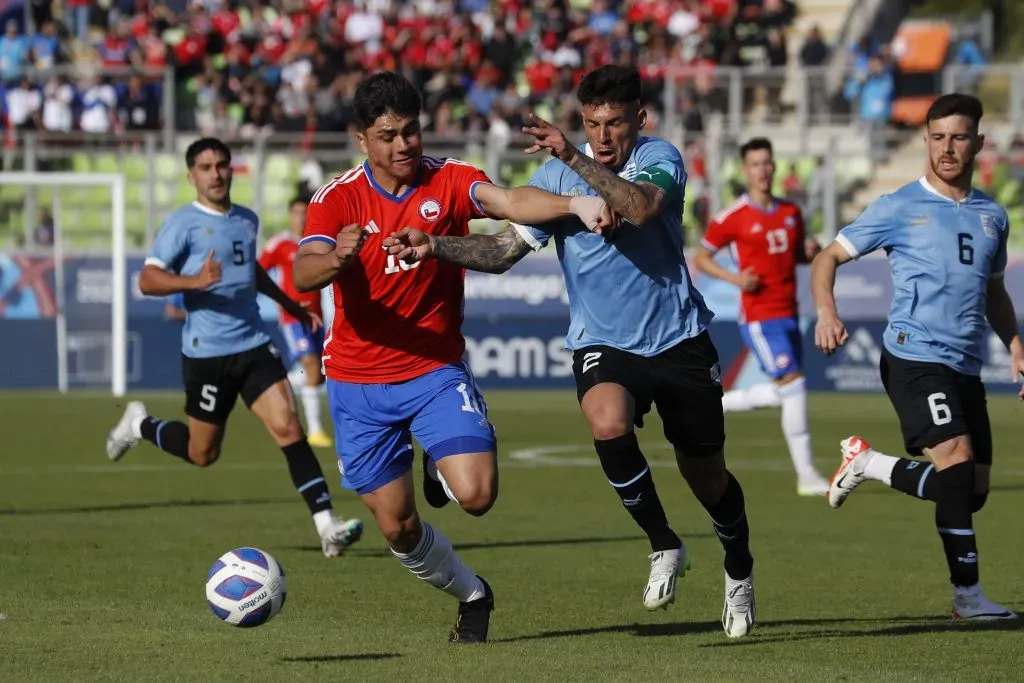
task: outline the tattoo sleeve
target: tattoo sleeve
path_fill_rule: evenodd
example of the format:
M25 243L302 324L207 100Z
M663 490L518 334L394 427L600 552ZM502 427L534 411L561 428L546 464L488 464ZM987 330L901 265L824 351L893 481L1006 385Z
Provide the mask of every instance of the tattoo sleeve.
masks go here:
M603 198L610 208L636 225L641 225L659 210L665 191L652 184L631 182L621 178L597 161L579 152L569 167L574 171Z
M468 269L476 271L499 274L504 272L530 252L531 248L512 225L508 225L504 230L492 235L475 234L462 237L449 236L433 237L432 253L435 258L456 264Z

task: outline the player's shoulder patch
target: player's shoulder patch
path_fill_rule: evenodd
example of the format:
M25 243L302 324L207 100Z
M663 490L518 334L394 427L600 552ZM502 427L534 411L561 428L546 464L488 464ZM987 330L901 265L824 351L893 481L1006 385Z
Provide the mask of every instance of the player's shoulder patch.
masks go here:
M728 218L748 205L748 200L745 194L739 197L731 204L717 213L713 218L712 221L717 223L721 223L728 219Z
M359 164L345 172L336 176L330 181L318 189L310 200L310 204L321 204L325 202L328 196L346 186L349 186L356 181L365 176L365 172L363 164Z

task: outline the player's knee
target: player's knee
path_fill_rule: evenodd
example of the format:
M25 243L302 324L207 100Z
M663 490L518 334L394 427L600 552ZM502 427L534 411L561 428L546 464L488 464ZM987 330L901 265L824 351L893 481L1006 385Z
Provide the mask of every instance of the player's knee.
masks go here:
M612 412L608 412L592 416L589 420L592 433L595 440L602 441L614 439L625 435L632 431L632 423L626 416Z
M419 543L421 532L421 526L418 518L414 515L407 517L391 517L384 519L378 518L378 525L382 534L391 548L400 553L408 553L413 551Z
M477 482L459 491L456 496L462 509L473 516L481 516L485 514L492 508L496 501L498 492L496 484L491 482Z
M972 500L972 513L976 513L982 509L987 502L988 494L987 492L983 493L975 493Z
M189 459L192 464L198 467L204 468L212 465L220 458L220 449L216 446L210 446L206 447L202 446L194 445L190 443L189 450Z
M295 414L290 412L273 420L268 426L270 432L277 443L284 445L288 445L301 440L304 436L300 422Z

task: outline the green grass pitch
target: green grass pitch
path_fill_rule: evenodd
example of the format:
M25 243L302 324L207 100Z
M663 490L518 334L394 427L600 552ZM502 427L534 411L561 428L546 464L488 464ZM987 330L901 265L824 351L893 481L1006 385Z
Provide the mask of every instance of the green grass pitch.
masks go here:
M655 417L640 434L670 519L694 554L693 570L680 583L673 609L649 614L641 605L649 548L603 478L572 392L489 392L490 411L501 440L501 493L495 509L479 520L453 509L420 511L451 538L465 561L489 580L497 593L488 646L452 647L445 640L457 606L448 596L413 579L390 554L356 496L339 488L332 451L319 452L339 511L368 521L365 538L342 559L327 560L280 456L253 417L240 408L231 419L223 459L209 470L197 470L142 444L117 464L108 463L103 450L106 431L122 411L116 400L98 395L4 394L0 398L0 675L2 681L83 680L524 680L644 681L653 680L1019 680L1024 666L1024 633L1019 626L964 626L950 621L951 597L931 506L868 482L839 511L830 510L824 500L797 497L776 410L728 416L727 459L746 491L756 565L758 626L750 638L730 642L719 626L723 589L720 547L704 514L674 469ZM1019 570L1024 553L1024 456L1018 450L1024 408L1008 397L990 399L996 447L993 493L977 519L984 588L994 600L1024 612ZM245 630L224 625L211 614L203 597L206 571L219 554L243 544L263 548L275 556L288 571L289 597L282 614L262 628ZM830 473L838 460L838 441L853 431L886 452L901 452L896 421L884 396L815 395L811 403L814 445L820 467ZM163 394L145 397L152 414L179 417L182 398Z

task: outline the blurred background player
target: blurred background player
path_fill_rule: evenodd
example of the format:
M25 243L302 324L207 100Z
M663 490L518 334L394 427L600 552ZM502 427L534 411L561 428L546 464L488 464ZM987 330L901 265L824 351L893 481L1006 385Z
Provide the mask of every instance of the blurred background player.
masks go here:
M167 297L164 306L164 317L166 320L181 321L185 321L187 316L187 312L185 308L184 295L181 291Z
M494 235L436 236L413 230L401 231L390 244L390 252L416 265L429 257L485 272L504 272L532 250L539 250L554 238L569 294L570 324L566 342L573 355L578 397L605 475L628 512L648 536L651 546L649 578L642 596L647 609L665 608L675 600L676 578L690 566L684 543L669 525L647 461L638 444L634 426L643 427L643 416L656 404L682 475L709 515L725 551L725 599L721 624L730 637L743 637L754 627L755 605L748 525L742 488L725 466L721 376L718 355L706 328L713 316L690 280L683 251L681 221L686 175L678 150L663 139L639 136L646 123L640 76L636 69L609 65L585 75L577 90L587 143L574 148L559 129L534 116L524 131L535 138L527 152L549 151L555 158L538 168L529 184L559 194L602 198L624 221L620 227L593 227L568 219L541 226L523 220Z
M849 336L838 314L833 291L837 267L861 256L885 248L892 268L894 291L880 364L881 379L900 422L907 453L927 456L930 465L877 452L861 437L851 436L841 443L842 461L832 480L828 503L837 509L857 486L867 480L880 481L911 496L936 502L935 521L944 549L953 587L953 618L975 620L1016 619L1014 612L987 599L980 588L978 551L972 517L987 501L992 459L992 437L984 385L980 377L987 322L1010 351L1010 374L1017 382L1024 373L1024 349L1018 331L1015 310L1004 283L1009 222L1005 209L972 185L976 156L985 143L978 126L983 113L981 102L971 95L952 94L939 97L928 110L925 138L930 163L924 177L876 200L813 261L812 288L819 317L814 334L817 347L831 355Z
M298 378L301 383L296 387L301 398L310 445L322 448L332 446L332 441L326 433L322 424L320 394L324 379L321 369L321 357L324 337L323 328L307 326L282 306L279 310L279 325L288 349L289 362L297 362L301 368ZM267 271L278 269L278 285L287 296L319 319L323 320L319 291L304 293L296 290L291 274L292 268L305 225L307 201L298 197L289 202L289 229L268 240L259 258L260 265Z
M741 289L740 329L744 342L758 360L761 369L774 381L728 392L722 397L725 412L782 406L782 429L797 476L797 494L807 496L825 496L828 490L828 481L818 471L814 463L808 423L807 390L802 368L802 349L797 296L797 265L809 263L820 250L818 243L806 235L801 209L795 204L772 196L775 166L771 142L765 138L754 138L741 146L742 169L748 185L747 192L713 219L694 258L694 265L705 274L734 284ZM715 262L713 257L719 250L731 246L739 272L733 272Z
M107 456L115 462L143 439L174 456L201 468L211 466L220 456L227 420L239 395L266 428L285 455L292 480L310 510L326 557L336 557L361 536L362 522L334 517L328 487L316 457L305 437L295 409L295 401L284 366L263 327L256 294L266 294L305 325L315 329L321 321L282 292L255 259L259 218L250 209L231 203L231 153L222 141L206 137L191 144L185 154L189 179L196 189L196 200L173 213L163 225L152 246L138 281L141 292L150 296L167 296L182 293L186 317L182 332L182 372L185 385L187 423L150 417L140 401L130 401L120 422L108 433Z
M332 285L335 314L323 357L344 487L356 490L371 510L393 553L414 575L460 600L458 617L448 639L455 643L486 642L494 597L489 585L462 562L445 536L417 515L412 473L413 437L421 444L432 470L423 480L428 501L438 507L450 498L475 517L487 513L499 493L495 434L483 398L464 359L465 342L460 330L464 298L463 269L447 263L405 263L383 249L383 240L404 225L442 235L467 235L469 219L488 217L536 222L577 214L596 227L602 210L610 223L605 204L596 198L560 197L531 188L502 189L492 185L486 175L471 164L422 155L421 100L417 89L401 75L384 71L362 81L356 88L354 103L357 138L367 161L330 181L314 195L308 208L307 225L294 266L295 285L304 292Z

